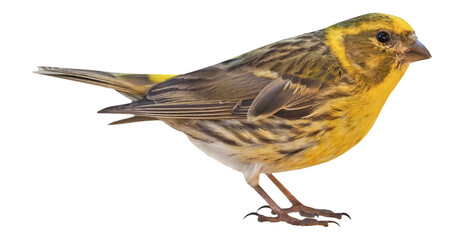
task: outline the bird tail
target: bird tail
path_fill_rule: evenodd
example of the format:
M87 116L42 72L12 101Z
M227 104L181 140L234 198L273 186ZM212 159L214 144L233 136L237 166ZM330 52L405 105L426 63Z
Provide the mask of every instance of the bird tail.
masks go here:
M132 100L133 101L138 100L144 97L148 89L154 85L176 76L177 75L153 74L125 74L90 70L63 68L51 67L38 67L38 71L34 73L45 75L91 84L113 89ZM156 118L148 117L135 116L110 123L111 125L128 123L133 122L156 120Z
M35 73L81 82L109 88L113 89L124 95L132 100L137 100L143 98L149 88L158 83L166 80L175 76L170 74L166 75L162 74L125 74L90 70L63 68L49 67L38 67L38 69Z

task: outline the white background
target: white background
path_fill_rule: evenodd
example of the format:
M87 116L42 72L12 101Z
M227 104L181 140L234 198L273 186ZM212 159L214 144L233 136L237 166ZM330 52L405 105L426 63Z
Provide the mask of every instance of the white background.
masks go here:
M42 1L3 1L0 7L1 47L0 239L220 239L449 239L461 239L461 135L461 52L460 8L451 1L428 4L423 1L303 1L170 1L163 3L152 1ZM124 97L111 90L64 80L32 74L37 65L79 68L132 73L184 73L217 63L274 41L323 28L337 22L369 12L381 12L400 16L412 25L420 39L433 55L433 59L413 64L390 97L374 127L366 138L349 152L330 162L310 168L276 175L294 195L310 206L348 212L353 218L339 221L342 227L296 227L281 223L257 223L255 216L242 220L243 216L264 204L263 199L246 184L241 174L222 165L193 147L182 133L176 132L161 122L150 122L113 126L105 125L124 116L96 114L97 109L128 102ZM262 177L262 186L283 206L290 205L266 178Z

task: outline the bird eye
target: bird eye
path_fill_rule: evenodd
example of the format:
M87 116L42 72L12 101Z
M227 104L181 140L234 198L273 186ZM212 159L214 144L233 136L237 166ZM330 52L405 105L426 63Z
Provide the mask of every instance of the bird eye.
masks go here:
M386 32L379 32L376 36L377 40L382 43L385 43L389 41L390 39L390 37L388 33Z

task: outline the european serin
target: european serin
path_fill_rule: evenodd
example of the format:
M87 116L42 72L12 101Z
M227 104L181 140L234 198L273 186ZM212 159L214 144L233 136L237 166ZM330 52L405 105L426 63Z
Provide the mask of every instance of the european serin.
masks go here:
M322 221L315 219L317 215L339 219L346 214L310 208L301 204L271 173L303 168L326 162L344 153L358 143L370 130L387 98L407 69L410 62L431 58L430 53L418 40L411 26L400 18L384 14L367 14L334 25L324 29L276 42L207 68L181 75L162 75L124 74L85 70L41 67L37 73L89 83L114 89L131 99L131 103L102 109L101 113L132 113L134 117L116 122L113 124L150 120L160 120L187 135L192 143L209 155L230 167L243 173L247 182L265 199L275 216L266 216L255 213L260 221L278 222L282 221L295 225L327 225L335 221ZM294 205L290 208L282 209L271 199L259 185L259 175L265 173ZM300 219L289 216L289 212L298 212L307 218Z

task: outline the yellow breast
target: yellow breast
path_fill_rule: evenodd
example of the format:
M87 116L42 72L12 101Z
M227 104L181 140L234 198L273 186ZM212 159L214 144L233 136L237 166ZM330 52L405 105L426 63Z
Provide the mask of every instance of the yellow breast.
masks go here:
M322 163L330 160L344 153L357 144L371 129L388 97L403 75L408 66L402 66L398 69L394 69L386 78L383 82L352 96L341 99L326 107L333 109L344 109L344 113L341 117L334 120L325 121L314 127L320 127L329 128L332 130L326 132L317 139L317 143L305 152L303 160L294 162L296 168L302 168ZM319 111L326 111L325 107Z

